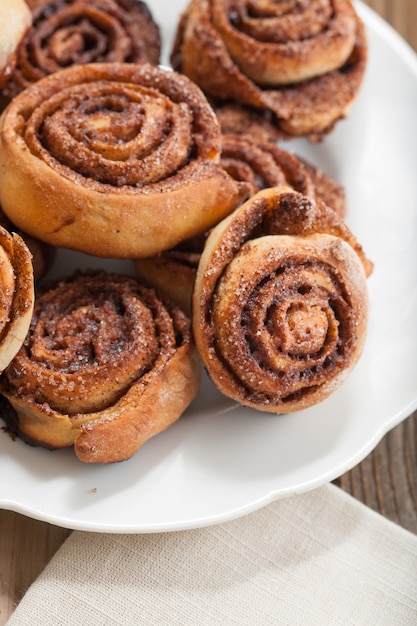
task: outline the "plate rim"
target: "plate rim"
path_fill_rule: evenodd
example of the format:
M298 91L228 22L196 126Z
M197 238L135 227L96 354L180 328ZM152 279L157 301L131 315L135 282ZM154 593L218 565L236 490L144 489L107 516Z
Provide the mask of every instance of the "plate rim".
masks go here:
M115 524L67 517L45 512L9 498L3 499L0 492L0 509L12 511L34 519L70 529L94 532L123 533L153 533L195 529L229 521L252 512L278 499L307 492L333 480L354 467L364 459L390 430L412 415L417 407L417 397L406 406L401 409L388 421L380 424L378 430L362 446L353 456L340 463L338 467L316 476L309 481L304 481L302 485L284 488L277 492L271 491L244 505L230 509L221 514L217 513L212 517L205 517L199 520L194 519L148 525L141 523ZM354 3L360 16L364 21L366 26L373 28L374 32L390 46L413 73L417 82L417 53L392 26L371 8L360 0L355 0Z

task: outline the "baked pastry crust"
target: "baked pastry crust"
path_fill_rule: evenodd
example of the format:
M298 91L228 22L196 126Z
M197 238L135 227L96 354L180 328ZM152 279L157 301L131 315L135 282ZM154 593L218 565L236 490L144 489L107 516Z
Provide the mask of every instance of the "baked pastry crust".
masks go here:
M186 241L183 245L147 258L134 260L136 274L144 283L156 289L158 293L169 299L177 305L189 316L191 315L191 299L198 265L204 244L203 240L197 252L193 250L193 241Z
M173 68L184 73L200 86L212 102L217 114L221 117L223 107L233 106L233 115L228 111L228 132L239 132L237 125L231 126L233 117L247 119L249 124L264 134L270 132L272 139L296 136L307 136L316 142L332 130L337 121L346 117L361 85L367 62L367 43L364 26L349 0L330 0L318 3L305 3L305 15L297 2L293 15L286 5L274 2L259 3L243 0L192 0L179 21L171 58ZM330 51L327 43L342 42L339 56ZM318 6L319 19L316 23L311 20L311 8ZM283 71L285 75L273 78L269 68L276 74L283 65L291 67Z
M310 407L324 400L340 386L357 362L363 350L367 332L368 302L366 275L371 269L348 229L336 226L334 215L324 206L286 187L262 190L214 228L207 241L199 264L193 295L193 331L197 347L209 376L221 392L243 405L273 413L289 413Z
M22 90L46 75L78 63L109 62L147 62L158 65L161 48L160 31L152 16L146 3L138 0L79 0L28 0L32 11L32 25L18 46L16 52L16 66L3 91L3 97L9 101Z
M47 76L22 92L11 102L0 121L0 204L10 220L25 232L49 244L108 258L136 258L155 254L210 227L237 206L246 195L246 188L231 178L220 165L221 134L217 119L201 91L185 76L147 64L98 63L76 66Z
M1 384L1 391L16 412L14 425L10 420L8 427L30 443L53 449L73 446L77 456L82 462L109 463L128 459L148 440L178 420L197 393L200 380L200 362L191 336L190 321L178 308L165 304L150 290L146 289L133 278L100 272L85 272L76 274L49 288L37 299L30 330L22 347L4 374Z
M0 88L13 72L16 62L16 51L18 46L31 24L32 18L30 9L24 0L2 0L0 4Z
M324 172L304 159L270 142L263 142L252 139L249 135L241 135L225 134L223 138L221 164L232 177L250 185L250 196L262 189L279 185L286 185L307 196L325 203L342 219L346 213L346 199L343 187ZM199 261L209 231L202 235L189 239L171 249L150 257L135 260L135 265L138 276L181 307L187 314L191 314L191 297Z
M314 0L294 7L293 11L281 3L234 0L213 0L211 6L212 24L224 43L232 59L240 69L250 80L265 87L297 83L338 69L346 62L354 47L356 36L356 15L349 0L335 0L328 2Z
M20 348L24 340L30 324L34 303L34 280L31 254L25 243L19 235L9 233L4 227L0 225L0 299L1 303L0 312L0 373L6 368Z

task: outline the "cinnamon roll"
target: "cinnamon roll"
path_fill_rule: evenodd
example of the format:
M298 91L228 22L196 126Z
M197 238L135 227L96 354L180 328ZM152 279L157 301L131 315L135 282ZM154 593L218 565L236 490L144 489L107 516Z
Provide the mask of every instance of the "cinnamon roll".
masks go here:
M320 199L343 218L347 211L345 192L343 186L315 165L296 154L282 148L271 142L264 142L252 137L249 133L239 134L228 133L223 135L223 141L221 157L221 163L224 169L235 179L250 184L252 194L262 189L282 185L288 185L297 191L314 199Z
M14 69L16 64L16 55L18 47L24 36L31 25L32 19L31 12L28 6L24 0L2 0L0 4L0 88L8 80Z
M254 140L248 135L225 134L223 138L221 165L233 178L250 185L250 196L262 189L282 185L287 185L310 198L320 200L326 204L342 218L347 213L344 188L324 172L304 159L281 148L271 142L267 143ZM135 265L138 276L175 302L190 315L191 296L198 264L209 230L203 234L183 242L171 249L150 257L136 260Z
M108 258L137 258L151 255L174 246L179 242L206 230L237 206L246 195L246 185L237 182L220 166L221 134L217 119L202 92L185 76L147 64L96 63L74 66L47 76L17 95L2 116L0 124L0 204L11 221L25 232L49 244Z
M19 350L24 340L30 324L34 303L34 282L31 253L19 235L9 233L4 227L0 226L0 355L0 373L4 370Z
M159 61L161 48L160 31L146 3L136 0L44 0L28 0L32 10L32 26L21 41L16 52L16 65L3 91L3 98L10 100L22 90L46 75L75 64L99 62L148 62L156 65Z
M193 330L198 350L209 375L220 391L241 404L272 413L289 413L310 407L324 400L340 386L357 362L363 350L367 332L368 298L366 277L373 268L350 231L337 221L335 214L324 205L286 187L278 187L259 192L213 229L207 241L199 264L193 295Z
M75 455L83 462L108 463L127 460L148 440L176 422L197 393L200 377L200 362L191 336L190 321L178 308L165 304L133 278L100 272L79 272L49 288L37 299L29 332L22 347L4 373L1 383L1 392L10 404L8 414L8 427L28 442L53 449L74 446Z
M252 124L257 116L261 127L265 133L269 124L274 140L277 136L275 128L286 136L308 136L313 140L318 140L331 131L338 120L346 116L360 88L367 61L367 44L364 27L350 0L315 0L306 3L247 0L192 0L180 18L171 57L173 67L189 76L212 99L216 112L231 103L242 118L248 117ZM229 126L227 130L237 132L238 128Z

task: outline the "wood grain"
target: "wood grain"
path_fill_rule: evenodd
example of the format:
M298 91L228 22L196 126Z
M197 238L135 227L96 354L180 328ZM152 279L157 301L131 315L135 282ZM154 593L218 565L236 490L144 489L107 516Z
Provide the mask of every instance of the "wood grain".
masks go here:
M417 534L417 411L388 434L384 438L374 451L360 464L335 482L340 487L371 508L413 532ZM0 511L0 626L4 625L14 608L29 586L71 532L67 529L54 526L9 511ZM367 0L367 4L384 18L417 50L417 0Z
M16 513L8 511L0 511L0 626L4 624L29 586L33 582L56 551L70 533L69 530L50 525L44 522L36 521Z
M415 413L386 435L374 451L357 466L334 482L347 492L377 512L414 533L417 534L417 413Z
M389 433L384 438L372 453L360 464L334 483L371 508L412 532L417 533L417 411L415 413ZM393 26L404 39L417 51L417 0L366 0L366 4Z
M417 2L414 0L367 0L363 3L371 8L393 26L404 39L417 51Z

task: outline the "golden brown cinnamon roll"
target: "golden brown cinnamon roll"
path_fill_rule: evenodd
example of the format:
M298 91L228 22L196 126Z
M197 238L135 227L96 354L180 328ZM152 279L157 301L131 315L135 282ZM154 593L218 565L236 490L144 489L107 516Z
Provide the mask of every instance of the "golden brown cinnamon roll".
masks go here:
M221 111L223 103L231 103L244 118L246 113L253 125L255 115L259 117L259 125L265 133L269 124L276 139L275 127L285 135L308 136L314 141L331 131L338 120L346 116L359 90L365 69L367 56L367 44L363 25L350 0L314 0L308 3L247 0L191 0L179 22L171 58L173 67L189 76L212 99L216 111ZM239 131L229 124L228 131Z
M0 124L0 204L10 220L25 232L52 245L110 258L135 258L152 255L207 229L232 210L246 195L246 185L235 182L220 165L221 135L217 120L202 92L185 76L147 64L99 63L75 66L47 76L16 96L2 116Z
M197 347L210 377L221 392L240 403L267 412L288 413L309 407L325 399L340 386L359 359L366 339L368 312L366 276L372 268L349 230L337 222L335 214L326 207L286 187L262 190L219 224L211 233L207 241L199 264L193 296L193 329Z
M310 163L270 142L260 142L253 139L248 135L225 134L223 140L221 163L225 170L235 179L249 184L252 195L261 189L281 185L287 185L310 198L320 200L326 204L342 218L346 212L345 194L343 187L322 171ZM190 314L191 296L198 264L209 230L202 235L186 240L175 247L151 257L136 260L135 265L138 276L175 302Z
M6 82L12 73L16 64L16 52L18 47L26 32L30 27L32 19L31 12L28 6L24 0L2 0L0 4L0 87Z
M159 61L161 45L159 28L145 3L137 0L42 0L29 0L32 11L32 26L22 40L17 50L16 66L3 91L4 98L9 101L20 91L46 75L75 64L99 62L148 62L157 65Z
M34 303L34 281L31 254L21 237L16 234L10 234L4 227L0 225L0 373L4 370L20 348L24 340L30 324Z
M269 111L252 109L244 105L234 102L221 103L217 100L211 102L222 130L222 134L235 134L239 135L246 134L259 141L266 142L281 142L286 140L295 139L290 134L286 133L277 125L277 121Z
M222 147L221 162L224 169L236 180L243 181L251 185L251 194L255 193L261 189L279 185L286 184L307 195L314 196L314 187L312 179L308 174L304 165L297 156L272 143L264 143L256 141L249 135L224 134Z
M200 363L191 336L189 319L177 308L166 304L132 278L100 272L86 272L75 274L45 291L36 301L30 329L23 346L5 372L1 384L1 391L16 411L16 423L8 426L29 442L50 448L74 447L77 457L84 462L107 463L128 459L150 438L165 429L177 420L196 395L200 378Z
M223 134L221 162L224 169L235 179L250 184L252 194L262 189L280 185L287 185L309 197L321 200L342 217L346 215L347 209L344 188L322 170L304 158L280 147L274 143L261 141L254 138L248 133L238 135L231 133Z

